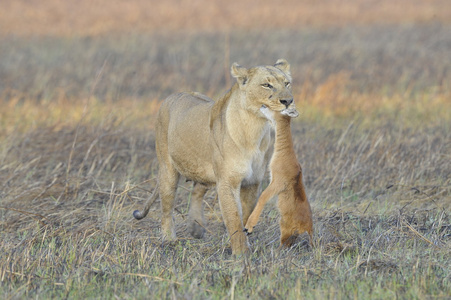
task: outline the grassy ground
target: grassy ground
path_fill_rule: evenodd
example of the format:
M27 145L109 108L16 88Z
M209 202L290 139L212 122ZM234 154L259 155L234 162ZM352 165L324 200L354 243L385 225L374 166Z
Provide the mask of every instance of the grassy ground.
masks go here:
M96 9L71 26L38 27L9 22L9 31L1 25L0 59L0 299L32 298L148 298L245 299L357 298L446 299L451 296L451 162L451 26L441 17L449 12L447 2L428 1L413 9L384 8L405 19L377 23L381 15L356 17L344 6L340 17L327 23L328 9L317 4L319 26L302 27L292 19L291 24L261 31L243 23L234 30L205 30L207 20L193 24L188 33L171 27L172 32L158 33L147 24L133 32L126 21L105 23L110 26L99 34L92 24ZM191 183L180 181L175 216L179 241L161 245L159 229L159 202L154 204L148 217L140 221L134 220L131 213L145 201L154 187L158 165L154 150L153 120L161 100L172 92L195 89L215 98L230 86L229 65L235 60L246 66L274 63L281 56L292 64L295 96L301 115L293 125L295 147L305 175L304 180L314 215L314 248L308 246L306 237L301 237L293 248L279 251L278 214L275 201L269 203L254 234L250 236L251 250L249 257L235 259L231 256L228 239L214 191L209 192L205 201L207 233L203 240L192 239L188 232L186 219L191 190ZM21 1L9 3L10 12L20 9ZM436 19L428 19L424 12L437 12ZM37 9L33 18L42 16Z

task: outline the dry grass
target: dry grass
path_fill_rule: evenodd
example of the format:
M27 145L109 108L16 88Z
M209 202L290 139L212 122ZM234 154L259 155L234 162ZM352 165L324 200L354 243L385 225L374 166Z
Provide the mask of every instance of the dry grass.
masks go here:
M435 126L417 130L402 128L401 124L377 124L369 128L355 121L351 126L337 125L332 129L314 120L295 123L294 132L296 148L306 176L305 181L314 212L315 248L309 249L306 236L291 250L278 252L278 213L273 202L263 213L260 224L251 237L252 253L246 262L232 260L227 234L222 222L220 211L213 192L206 198L207 234L203 240L193 240L188 233L186 219L191 187L189 183L180 182L176 211L178 243L162 245L159 239L159 208L156 202L147 219L137 222L130 213L151 194L158 166L155 158L153 132L141 121L136 125L129 125L134 115L114 118L106 117L103 122L91 121L89 114L80 126L40 126L20 134L15 132L3 140L0 158L1 206L0 218L2 258L0 262L1 294L5 297L21 298L35 296L81 298L145 298L149 293L157 297L234 298L327 297L390 297L394 295L407 298L444 297L451 291L449 266L450 228L449 206L451 191L449 160L449 127Z
M227 35L220 33L201 33L185 34L112 36L93 38L39 38L5 37L0 45L2 56L0 72L0 97L5 100L14 99L20 102L25 99L52 101L60 100L79 101L88 97L96 81L93 97L103 101L162 99L172 93L182 90L195 90L216 97L225 92L230 85L230 64L235 61L246 66L274 62L283 56L292 64L295 93L301 106L313 103L322 108L327 105L333 112L346 111L351 107L357 110L373 110L378 107L386 107L393 111L404 111L410 104L432 102L434 108L449 102L451 76L449 70L451 63L449 25L433 24L393 26L348 27L341 29L324 29L282 30L266 32L254 31L245 33L238 31Z
M230 2L230 10L219 3L199 1L183 13L188 2L180 1L180 10L171 10L174 2L115 2L109 7L102 1L89 2L49 1L45 6L35 1L9 1L0 13L0 276L0 298L102 298L145 299L149 298L244 299L398 298L407 299L447 298L451 293L451 216L451 97L449 1L416 1L410 7L405 0L391 4L387 1L329 1L292 1L292 6L257 2ZM247 258L233 259L214 190L208 193L205 202L207 233L202 241L190 238L186 220L192 184L180 181L175 216L179 241L163 245L159 238L159 204L157 200L147 218L136 222L131 213L151 195L158 166L154 151L153 120L161 99L173 92L193 89L215 97L224 92L231 82L228 67L233 60L248 65L274 62L278 57L286 57L292 65L296 100L302 115L293 125L294 141L314 215L314 249L309 247L305 236L291 249L278 251L278 213L274 201L269 203L250 239L251 253ZM258 16L264 21L268 13L279 14L262 32L249 25ZM239 4L248 17L230 12ZM170 33L154 33L163 23ZM224 19L239 22L231 29ZM199 6L209 15L201 19ZM192 33L176 31L182 26ZM307 23L319 26L304 28Z
M190 1L184 0L150 1L144 0L122 1L90 0L69 1L49 0L43 5L41 1L34 0L30 1L21 0L4 2L0 14L0 34L33 36L38 35L64 36L73 35L83 35L96 36L100 34L140 32L171 32L180 30L189 31L225 31L235 29L278 29L283 28L297 29L309 26L336 26L373 24L377 23L400 24L435 21L449 23L451 19L451 4L446 0L431 0L427 1L415 0L357 0L349 1L327 0L313 1L285 0L281 2L250 0L212 1L202 0Z

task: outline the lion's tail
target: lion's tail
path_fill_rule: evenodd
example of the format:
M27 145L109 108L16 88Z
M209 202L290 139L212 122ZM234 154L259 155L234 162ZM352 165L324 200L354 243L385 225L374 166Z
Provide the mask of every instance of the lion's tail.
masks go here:
M134 218L138 220L142 219L142 218L146 217L152 205L158 197L159 193L159 182L157 182L156 186L152 194L147 201L144 206L143 210L139 211L140 210L135 210L133 213Z

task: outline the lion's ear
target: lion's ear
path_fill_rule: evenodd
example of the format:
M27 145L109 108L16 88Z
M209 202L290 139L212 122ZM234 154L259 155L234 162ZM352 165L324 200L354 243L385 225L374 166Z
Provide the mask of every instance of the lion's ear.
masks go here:
M291 76L290 70L290 66L288 62L284 59L278 59L275 65L274 66L284 72L286 75Z
M248 78L248 69L239 65L239 64L235 62L235 63L232 64L231 69L231 75L235 78L236 78L241 87L243 85L247 82Z

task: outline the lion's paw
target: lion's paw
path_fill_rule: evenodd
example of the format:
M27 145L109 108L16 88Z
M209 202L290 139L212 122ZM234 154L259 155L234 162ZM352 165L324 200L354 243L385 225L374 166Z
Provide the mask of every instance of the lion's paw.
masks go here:
M204 235L206 230L205 229L205 228L195 221L193 223L192 221L190 228L190 232L193 237L197 239L199 239L203 238Z

